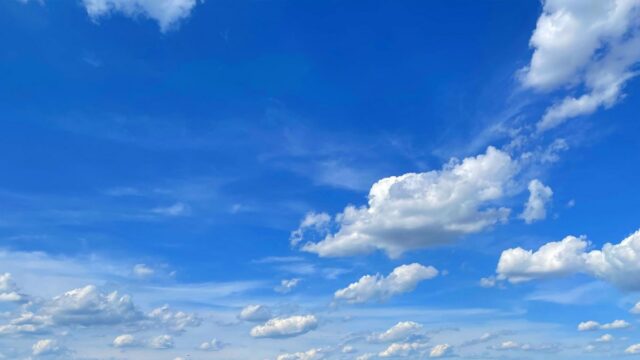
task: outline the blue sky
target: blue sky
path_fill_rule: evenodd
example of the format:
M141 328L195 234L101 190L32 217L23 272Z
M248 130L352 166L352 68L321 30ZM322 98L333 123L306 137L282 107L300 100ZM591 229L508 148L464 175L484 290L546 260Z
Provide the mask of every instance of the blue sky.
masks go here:
M86 0L70 1L6 0L0 3L0 260L0 359L155 359L358 360L395 358L528 359L607 359L640 354L640 281L640 238L638 218L640 147L636 106L640 89L635 78L640 60L639 0L575 1L488 1Z

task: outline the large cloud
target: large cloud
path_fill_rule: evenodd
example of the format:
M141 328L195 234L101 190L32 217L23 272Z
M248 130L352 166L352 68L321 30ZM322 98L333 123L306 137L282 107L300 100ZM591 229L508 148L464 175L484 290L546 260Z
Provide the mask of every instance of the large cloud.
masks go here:
M256 326L252 328L250 333L252 337L259 338L271 338L292 337L304 334L318 327L318 319L313 315L297 315L295 316L280 318L275 318L268 321L265 324Z
M370 188L368 206L347 206L342 213L335 216L332 224L327 224L326 216L306 217L300 228L293 233L293 244L301 241L301 233L311 227L319 227L325 232L333 224L337 229L334 233L329 233L319 242L305 242L301 250L324 256L345 256L369 253L376 250L382 250L392 257L396 257L408 250L430 247L451 242L464 235L476 233L507 220L510 213L509 209L497 206L497 202L505 197L518 170L516 162L505 152L489 147L485 154L467 158L461 161L453 159L441 169L422 173L413 173L381 179Z
M538 21L530 42L534 50L529 66L522 70L522 80L525 86L541 90L548 90L560 87L582 87L586 89L585 93L575 96L568 96L548 109L543 118L538 124L538 130L546 130L555 127L570 118L591 113L601 106L610 107L622 97L622 88L627 80L635 75L632 67L640 58L640 39L638 33L640 1L635 0L545 0L543 12Z
M147 17L156 21L163 32L168 31L180 21L188 17L198 2L197 0L81 0L88 14L94 20L111 15L115 13L121 13L129 17Z
M420 282L438 276L438 270L431 266L427 267L417 263L406 265L402 265L394 269L389 275L385 277L380 274L370 275L365 275L358 281L345 288L335 292L334 297L337 301L345 301L349 303L361 303L373 300L376 301L383 301L395 295L408 292L413 291Z
M617 244L606 243L601 249L587 252L588 242L583 238L569 236L559 242L551 242L544 245L536 251L514 248L503 251L498 264L497 271L499 278L508 280L512 282L520 282L540 278L561 276L576 273L583 273L588 274L611 283L618 287L629 290L640 290L640 229Z

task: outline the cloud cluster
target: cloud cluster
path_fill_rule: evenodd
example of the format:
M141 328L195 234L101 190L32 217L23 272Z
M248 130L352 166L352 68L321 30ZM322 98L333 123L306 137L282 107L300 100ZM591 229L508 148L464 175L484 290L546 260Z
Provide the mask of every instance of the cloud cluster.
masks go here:
M567 97L548 108L537 127L542 131L555 127L572 117L589 114L601 107L611 107L623 96L622 90L625 82L636 75L632 67L640 60L640 37L638 33L640 22L637 14L640 4L637 0L590 1L560 0L544 0L544 9L529 43L534 51L529 65L521 71L522 81L525 86L540 90L548 90L564 87L586 89L583 94Z
M584 331L607 330L612 330L629 328L631 325L627 322L623 320L615 320L610 323L601 324L598 322L591 320L582 322L577 327L578 331Z
M198 2L197 0L81 0L89 16L96 21L101 18L110 16L113 14L120 13L126 16L134 18L139 17L145 17L155 20L159 25L162 32L166 32L176 26L182 20L186 19Z
M506 196L519 167L516 162L506 153L490 146L484 154L459 160L453 159L441 169L422 173L413 173L381 179L370 188L368 206L347 206L342 213L335 216L333 221L338 230L325 236L321 241L315 242L308 241L302 245L302 250L324 256L345 256L370 253L376 250L382 250L392 257L397 257L405 251L450 243L464 235L480 232L498 223L507 221L511 210L494 204ZM305 228L306 219L296 233L303 233ZM294 243L302 241L298 235Z
M550 187L546 186L539 180L535 179L530 181L528 188L530 194L524 210L520 217L528 224L545 219L547 214L546 207L552 198L553 192Z
M335 300L351 303L361 303L369 301L383 301L395 295L408 292L413 291L419 283L425 280L435 278L438 274L438 270L431 266L427 267L417 263L398 266L386 278L380 274L370 275L366 275L362 277L356 282L343 289L337 290L334 295Z
M19 289L13 280L11 273L0 274L0 302L21 302L25 300L25 296L19 293Z
M569 236L558 242L550 242L540 247L537 251L525 250L519 247L506 250L502 252L497 268L498 277L516 283L540 278L555 277L577 273L583 273L591 275L599 279L609 282L622 289L635 290L640 289L640 229L617 244L606 243L600 250L587 251L589 244L584 238Z
M63 346L59 345L57 341L52 339L44 339L36 342L32 347L32 354L37 357L42 356L57 355L61 355L67 353L68 349Z
M251 329L250 335L255 338L278 338L299 336L317 328L318 324L317 318L313 315L295 315L295 316L275 318L268 321L262 325L258 325Z

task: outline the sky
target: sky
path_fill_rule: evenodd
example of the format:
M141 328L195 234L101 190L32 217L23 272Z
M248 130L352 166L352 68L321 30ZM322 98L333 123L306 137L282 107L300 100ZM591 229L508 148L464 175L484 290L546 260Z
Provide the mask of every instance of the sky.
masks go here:
M639 122L640 0L337 1L247 0L5 0L0 3L0 289L0 359L149 360L348 360L452 358L467 359L603 359L640 357L640 170Z

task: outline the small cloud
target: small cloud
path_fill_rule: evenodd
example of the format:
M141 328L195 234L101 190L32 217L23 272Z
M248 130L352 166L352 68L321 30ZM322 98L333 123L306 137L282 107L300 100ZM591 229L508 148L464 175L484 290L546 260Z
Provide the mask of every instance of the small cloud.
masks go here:
M294 279L285 279L281 281L280 285L273 289L277 292L284 294L291 292L300 282L300 279L296 278L292 278Z
M159 215L171 217L184 216L190 214L190 208L183 203L179 202L170 206L164 207L157 207L152 209L151 212Z

